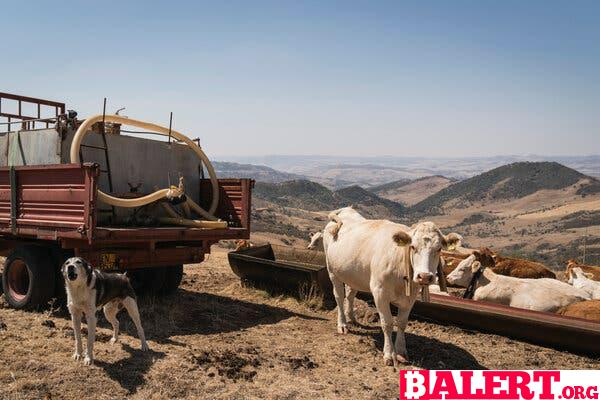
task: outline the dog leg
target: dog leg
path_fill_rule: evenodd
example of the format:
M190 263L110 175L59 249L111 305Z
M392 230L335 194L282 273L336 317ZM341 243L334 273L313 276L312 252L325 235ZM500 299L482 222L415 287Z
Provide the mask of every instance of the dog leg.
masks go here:
M109 321L113 328L113 335L110 341L111 345L118 341L119 329L119 322L116 316L119 311L119 301L111 301L103 307L103 309L106 319Z
M75 351L73 355L73 359L80 360L83 351L81 333L81 324L82 314L81 310L73 307L68 307L71 314L72 323L74 332L75 342Z
M136 326L137 331L141 342L141 350L146 352L149 348L146 342L144 331L142 327L138 308L136 300L130 297L126 297L123 301L123 305L124 305L128 313Z
M93 348L95 340L96 328L96 314L95 309L89 309L86 313L86 317L88 332L87 344L86 355L84 359L84 365L93 365Z

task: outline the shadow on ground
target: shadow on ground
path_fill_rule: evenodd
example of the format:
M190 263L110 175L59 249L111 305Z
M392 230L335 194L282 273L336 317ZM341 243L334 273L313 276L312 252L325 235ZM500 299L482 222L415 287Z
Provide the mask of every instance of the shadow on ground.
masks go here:
M121 346L129 353L129 357L117 361L113 363L109 363L99 360L94 360L94 364L104 369L108 376L122 387L127 390L129 394L135 393L139 387L145 383L145 375L149 370L156 360L165 357L165 353L151 350L144 352L139 349L135 349L126 344L122 343Z
M422 369L434 370L443 369L469 369L476 370L487 369L485 366L481 365L473 355L464 349L451 343L441 341L434 338L409 333L405 333L406 343L408 354L409 363ZM369 330L363 330L352 333L373 338L377 348L383 356L383 334L380 328L366 327Z
M220 295L191 291L180 289L173 295L161 298L140 298L140 309L142 322L148 339L160 343L183 345L172 340L172 336L225 333L243 330L257 326L275 324L283 320L293 317L309 320L324 320L324 318L316 317L292 312L284 308L263 304L250 302ZM122 312L119 317L122 322L129 321L123 327L126 332L133 336L137 336L135 329L129 318Z

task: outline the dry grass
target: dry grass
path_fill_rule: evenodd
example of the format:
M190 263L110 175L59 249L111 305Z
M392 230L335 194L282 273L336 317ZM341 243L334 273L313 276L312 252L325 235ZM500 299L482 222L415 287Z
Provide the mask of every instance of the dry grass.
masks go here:
M120 314L123 331L120 344L111 346L109 325L101 318L95 351L96 365L88 368L70 358L73 348L73 337L68 314L63 310L37 313L14 311L0 304L0 399L74 399L87 398L108 399L129 397L135 399L188 398L220 398L235 399L258 398L286 399L333 398L396 398L398 372L382 364L382 336L373 310L358 300L357 317L361 325L352 327L350 335L335 334L335 312L313 309L310 289L301 301L242 286L229 269L224 252L217 251L204 264L187 267L182 289L168 298L140 300L140 308L151 351L146 353L140 352L134 328L126 314ZM409 356L413 364L406 368L513 368L517 369L600 368L600 361L499 337L425 322L411 321L407 330Z

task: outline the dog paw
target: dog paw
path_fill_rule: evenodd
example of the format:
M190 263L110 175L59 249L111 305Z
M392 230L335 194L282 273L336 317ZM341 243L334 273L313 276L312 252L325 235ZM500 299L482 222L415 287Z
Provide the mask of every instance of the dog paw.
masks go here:
M93 359L91 357L87 356L86 356L84 360L84 365L89 366L93 365Z
M79 361L81 358L81 353L75 352L72 356L73 359L77 361Z
M141 351L148 351L149 349L149 347L147 343L145 342L144 341L141 345Z
M112 337L109 341L110 344L113 345L116 343L117 343L118 339L114 337Z

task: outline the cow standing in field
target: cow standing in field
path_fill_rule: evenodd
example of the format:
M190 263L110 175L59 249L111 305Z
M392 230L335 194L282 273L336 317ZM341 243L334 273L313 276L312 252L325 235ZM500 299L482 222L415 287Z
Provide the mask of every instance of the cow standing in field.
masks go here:
M335 298L338 308L338 332L347 333L346 316L344 312L344 283L355 291L372 292L379 315L384 336L384 360L387 365L391 365L397 361L406 362L407 353L404 333L410 312L421 287L433 284L441 261L440 254L442 249L454 244L459 240L458 235L452 234L444 236L434 223L428 222L419 223L410 228L406 226L383 220L368 220L357 218L345 219L344 215L351 211L343 209L335 214L336 219L328 224L324 232L324 244L329 275L333 285ZM398 307L398 330L395 345L392 345L393 320L390 306L391 302Z
M510 277L497 274L477 260L477 254L473 254L461 262L454 271L447 276L448 283L471 289L472 299L492 302L520 308L538 311L553 312L572 303L591 299L587 293L568 284L552 278L545 278L535 279Z

